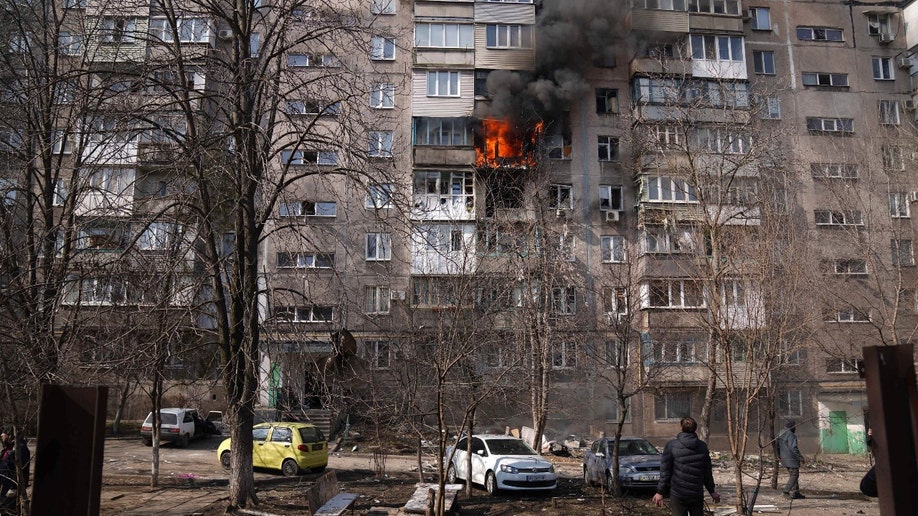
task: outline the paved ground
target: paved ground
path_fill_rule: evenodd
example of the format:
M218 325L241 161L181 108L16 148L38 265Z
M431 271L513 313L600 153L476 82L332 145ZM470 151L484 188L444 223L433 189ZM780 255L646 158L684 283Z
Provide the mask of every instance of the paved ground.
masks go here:
M164 514L177 515L203 513L211 514L227 497L227 475L218 463L215 451L220 438L194 442L185 450L166 445L161 450L160 488L150 488L150 449L142 445L138 439L108 439L106 445L101 502L102 514L120 514L133 515ZM858 493L858 483L867 466L866 458L845 456L824 457L805 465L801 473L801 486L809 498L792 502L783 498L779 490L763 489L757 503L775 505L777 513L801 516L879 516L878 504ZM580 507L573 513L600 514L600 509L593 500L595 488L580 488L580 460L553 458L560 475L570 485L569 506ZM296 498L310 485L315 475L305 475L291 479L272 472L257 471L255 477L260 491L283 490ZM332 453L329 467L340 472L363 472L366 479L373 479L374 464L372 455L359 449L355 452L348 449L346 453ZM385 471L409 478L417 473L417 458L413 456L390 456L386 458ZM734 500L732 471L728 464L719 464L715 476L726 507ZM510 512L485 510L482 514L572 514L552 507L552 503L542 500ZM378 494L369 493L369 497L385 497L385 484L380 484ZM435 479L432 471L425 467L425 477ZM303 514L302 509L282 512L286 514ZM640 498L633 501L643 507L645 502ZM427 457L427 465L433 465L432 458Z

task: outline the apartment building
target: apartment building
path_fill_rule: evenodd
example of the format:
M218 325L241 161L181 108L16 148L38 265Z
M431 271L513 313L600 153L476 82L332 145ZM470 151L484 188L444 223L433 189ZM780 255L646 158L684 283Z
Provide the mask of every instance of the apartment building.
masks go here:
M58 319L55 330L76 345L96 334L85 361L121 367L119 349L150 349L177 378L216 378L211 285L203 283L202 223L187 206L202 184L194 172L231 167L247 141L220 128L231 116L221 92L235 84L215 62L240 51L247 63L277 63L277 97L265 194L271 208L258 249L261 339L259 404L284 409L385 412L409 392L434 393L432 372L452 354L468 362L469 378L505 378L481 406L480 425L530 424L530 390L545 387L548 433L612 432L622 412L617 394L628 393L623 432L661 440L673 435L682 414L701 415L708 392L712 445L724 445L732 421L749 419L751 434L782 418L798 419L804 448L841 453L862 452L866 392L857 372L862 346L907 343L918 324L913 218L918 183L914 163L911 8L876 2L693 0L631 0L623 9L526 0L354 0L346 2L255 3L258 20L240 28L191 1L176 13L154 2L66 3L53 43L54 65L45 74L73 77L78 94L54 93L55 121L16 119L26 100L16 88L34 41L11 32L4 70L8 207L25 198L16 176L29 156L40 155L53 215L41 235L63 230L77 251L63 254L60 305L83 317ZM223 392L215 382L201 381L185 395L218 406ZM213 215L225 243L219 257L231 264L236 226ZM34 128L44 146L24 154L16 126ZM294 34L291 46L276 45L272 33Z

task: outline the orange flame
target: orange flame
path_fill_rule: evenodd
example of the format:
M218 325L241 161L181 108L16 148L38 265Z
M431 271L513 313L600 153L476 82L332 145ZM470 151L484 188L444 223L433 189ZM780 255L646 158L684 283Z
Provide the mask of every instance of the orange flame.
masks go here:
M530 154L535 147L537 136L541 133L542 123L538 123L528 139L531 145L527 145L527 138L508 120L485 119L481 121L481 133L479 143L476 147L477 166L489 166L493 167L510 166L523 166L531 164L534 160Z

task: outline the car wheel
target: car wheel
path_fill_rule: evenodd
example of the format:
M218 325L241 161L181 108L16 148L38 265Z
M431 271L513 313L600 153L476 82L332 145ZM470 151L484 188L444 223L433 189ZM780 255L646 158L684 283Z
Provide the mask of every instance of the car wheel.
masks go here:
M297 463L292 459L285 459L282 464L281 469L283 475L289 477L297 475L299 472L299 467Z
M224 451L220 457L220 461L222 466L225 470L229 470L231 465L231 456L229 451Z
M588 469L585 466L583 469L583 481L585 485L585 486L589 487L593 485L589 475Z
M450 465L447 470L446 481L449 484L455 484L459 483L458 474L457 476L456 468L452 465Z
M150 447L152 446L152 439L143 438L142 441L145 446Z
M487 492L491 495L496 495L499 491L494 473L489 471L486 475L485 482L485 488Z
M610 472L606 472L606 478L605 487L608 493L615 493L615 482L613 477Z

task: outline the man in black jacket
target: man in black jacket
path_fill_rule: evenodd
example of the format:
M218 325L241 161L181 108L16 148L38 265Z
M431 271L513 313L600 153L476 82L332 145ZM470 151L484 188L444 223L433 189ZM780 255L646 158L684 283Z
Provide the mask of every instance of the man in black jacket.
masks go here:
M692 417L684 417L681 421L681 432L677 437L666 444L663 453L660 478L653 501L658 507L662 507L664 496L670 496L670 506L673 516L703 516L704 490L707 489L715 503L719 503L721 497L715 490L710 453L706 443L696 437L697 424Z

